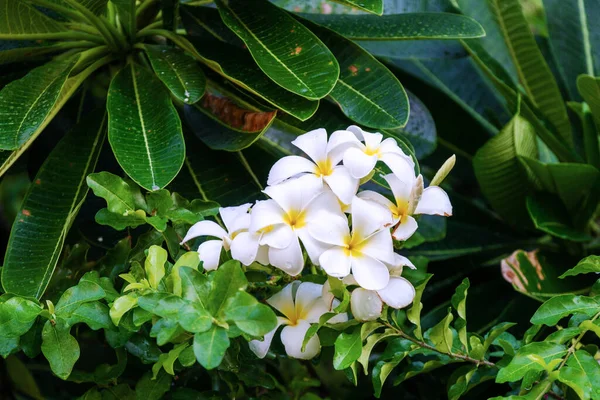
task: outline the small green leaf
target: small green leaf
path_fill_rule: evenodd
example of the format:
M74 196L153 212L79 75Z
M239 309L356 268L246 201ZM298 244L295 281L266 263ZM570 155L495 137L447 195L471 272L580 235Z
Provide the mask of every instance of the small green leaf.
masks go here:
M213 280L213 287L210 293L208 300L207 308L211 315L218 317L223 310L226 303L229 298L234 296L238 292L246 289L248 282L246 278L239 262L231 259L222 265L214 273Z
M18 337L26 333L31 328L42 309L39 304L21 297L15 296L3 302L0 302L0 337L4 338L13 337Z
M444 353L448 354L452 353L452 348L454 335L450 328L450 324L453 320L453 316L449 308L447 316L429 330L429 337L434 347Z
M219 366L230 344L226 329L214 325L211 329L205 332L195 334L193 344L194 353L199 363L205 368L210 370Z
M561 344L566 343L577 336L581 333L581 329L578 327L570 327L561 329L554 332L547 336L544 340L550 342Z
M468 278L465 278L462 282L456 289L455 294L452 296L451 301L452 305L457 312L458 316L454 324L455 329L457 330L459 339L468 353L469 346L468 345L466 324L467 326L466 317L466 304L467 292L469 288L470 284Z
M197 251L190 251L183 254L178 258L176 262L172 268L168 278L171 283L173 293L178 296L182 296L183 291L182 286L182 280L180 274L180 268L184 266L191 268L193 270L197 270L200 263L199 255Z
M417 339L422 340L423 338L421 326L420 316L423 306L421 302L421 298L427 284L429 280L434 275L428 275L421 284L420 284L415 288L416 292L415 297L413 301L413 306L406 312L408 320L416 326L414 333L414 335Z
M503 322L497 325L490 329L489 333L486 335L485 340L483 344L483 353L485 353L496 339L503 333L512 327L516 325L516 323Z
M165 274L165 264L167 260L168 256L167 251L160 247L152 244L148 251L148 255L145 261L144 266L147 278L152 288L158 289L161 281Z
M558 278L564 278L569 276L573 276L581 274L594 273L600 273L600 256L592 255L579 261L576 266L568 270Z
M246 292L237 292L234 296L229 299L224 308L224 316L226 320L234 322L242 331L250 335L259 337L263 336L272 330L277 326L277 317L271 308L258 302L253 296Z
M56 319L53 324L50 320L46 322L42 332L42 343L41 348L42 352L50 364L52 371L61 379L66 380L70 375L74 365L79 358L80 354L80 350L78 342L70 333L70 327L61 319Z
M531 324L544 324L550 326L555 326L563 317L577 313L586 315L587 317L591 317L600 311L600 303L593 298L582 296L578 296L570 294L556 296L551 298L541 305L531 319Z
M147 372L137 383L135 389L135 396L136 400L159 400L163 398L164 394L168 392L171 386L172 376L163 371L162 370L154 380L152 377L152 372Z
M157 339L156 341L159 346L162 346L170 342L174 342L184 331L178 323L176 319L172 319L162 318L152 326L150 333L150 337L153 337Z
M223 1L217 0L216 3L223 22L243 40L259 67L275 82L286 89L301 96L311 99L319 99L325 96L333 89L339 74L339 67L334 57L324 44L307 29L284 11L267 1L262 0L249 8L244 1L236 0ZM319 70L319 74L312 74L307 71Z
M383 340L399 335L395 330L391 329L387 329L383 332L369 335L365 344L362 348L360 356L357 361L362 365L365 375L368 375L368 365L372 350L377 344Z
M107 108L109 116L108 129L108 138L118 162L128 175L137 183L148 190L157 190L166 186L177 174L183 165L185 154L185 146L179 118L167 91L152 74L142 67L131 63L118 73L111 82L108 93Z
M194 333L204 332L210 329L212 325L213 318L203 307L201 303L195 302L197 303L189 303L181 308L178 321L179 323L186 331Z
M67 320L75 310L82 304L102 299L107 295L100 285L99 276L97 272L93 271L87 273L82 277L77 285L69 288L63 293L55 307L55 311L56 315Z
M98 301L97 301L80 304L73 312L72 311L66 321L69 326L72 326L78 323L84 323L89 326L92 330L105 329L111 329L113 325L109 314L110 310L106 305Z
M562 382L568 385L578 394L581 399L596 399L600 394L600 367L597 361L590 354L583 350L576 350L567 362L565 367L561 368L558 379Z
M335 349L333 359L333 365L336 370L342 370L347 368L361 356L362 348L361 331L360 327L355 327L351 333L345 332L341 333L337 338L335 342Z
M378 15L382 15L384 8L384 0L336 0L339 2L359 9L365 11Z
M184 266L180 268L179 272L182 282L182 297L192 302L197 302L207 307L208 303L209 295L212 285L206 276L193 268Z
M110 316L112 321L115 326L118 326L121 319L126 312L137 306L137 297L132 295L125 295L115 300L111 307L110 312Z
M202 70L192 58L175 48L166 46L150 45L144 45L144 49L158 78L166 85L174 96L185 103L190 104L196 103L202 97L206 83L206 79Z
M538 355L545 363L549 363L553 360L560 359L567 353L566 347L560 344L543 342L533 343L524 346L519 349L509 364L505 367L500 369L496 379L496 383L514 382L523 378L528 371L543 371L545 368L534 360L530 355Z
M103 198L107 203L108 211L118 214L123 214L128 212L135 211L136 207L134 196L134 189L125 181L121 178L108 172L100 172L91 174L86 178L86 182L96 196Z

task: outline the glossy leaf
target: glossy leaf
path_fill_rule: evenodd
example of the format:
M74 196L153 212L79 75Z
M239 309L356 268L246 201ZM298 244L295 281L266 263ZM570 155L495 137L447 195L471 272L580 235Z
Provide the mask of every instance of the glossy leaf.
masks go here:
M115 300L110 309L110 316L112 321L115 326L118 326L121 319L126 312L137 306L138 298L134 295L127 295L119 297Z
M593 16L600 14L600 4L593 1L568 0L564 1L554 0L544 0L543 3L548 26L549 40L553 53L557 60L557 66L560 72L571 99L580 100L576 82L578 75L585 73L592 75L600 73L600 57L595 50L600 46L600 27L593 22Z
M581 95L590 108L592 114L596 125L596 129L600 131L600 78L587 75L582 75L577 78L577 87Z
M544 324L548 326L554 326L563 318L569 315L576 314L582 314L591 317L600 311L600 303L593 298L585 296L579 296L569 294L554 297L546 301L536 312L531 319L531 324Z
M590 236L574 227L569 217L567 210L557 197L548 194L544 194L533 197L528 197L526 202L529 215L536 228L553 236L572 241L583 242L590 240Z
M450 329L450 325L454 317L450 310L449 310L448 314L437 324L428 331L428 338L432 343L434 347L442 352L447 354L452 352L452 348L454 339L454 332Z
M289 91L310 99L319 99L327 95L333 88L337 80L340 70L334 57L324 44L320 41L306 28L282 10L268 2L263 0L257 1L255 5L248 7L246 2L238 0L230 0L226 2L219 0L216 1L223 22L243 40L259 67L274 81ZM314 74L309 71L319 70L319 74Z
M80 304L70 315L70 316L66 321L69 326L72 326L79 323L84 323L89 326L92 330L105 329L109 329L113 328L109 313L110 309L104 304L98 301L88 302Z
M55 307L55 313L57 316L68 319L79 306L85 303L99 300L105 297L106 293L100 285L98 273L94 271L85 274L80 280L78 284L67 289L61 296Z
M535 132L531 124L521 116L516 115L502 130L499 134L491 139L477 152L473 162L475 174L483 192L495 211L499 213L504 219L516 225L527 221L527 211L525 207L525 197L531 190L531 186L518 160L518 156L537 157L537 148L535 138Z
M521 347L507 366L500 369L496 379L497 383L513 382L522 379L528 371L544 371L544 366L538 363L534 357L529 357L533 354L541 358L546 364L553 360L562 358L567 352L566 346L559 344L544 342L536 342Z
M59 378L66 380L70 375L74 365L79 358L80 354L80 350L78 342L70 333L70 327L66 325L65 321L61 319L56 319L53 323L47 321L42 332L42 343L41 348L44 355L49 362L52 370Z
M333 100L339 104L344 114L356 122L362 125L375 128L394 128L404 126L408 119L409 107L407 94L398 80L387 68L359 46L335 32L306 21L305 23L323 42L335 56L340 66L340 76L330 95Z
M583 146L586 162L600 170L600 139L596 129L596 124L592 113L588 104L584 103L568 102L567 104L572 111L578 116L581 123L581 127L583 139ZM600 100L600 90L598 90L597 95Z
M0 92L0 107L2 111L0 123L0 149L14 150L26 143L30 137L39 134L38 130L51 112L58 99L67 79L77 60L77 57L64 60L50 62L29 72L26 76L7 85Z
M600 273L600 256L591 255L581 260L580 260L576 266L570 269L560 276L560 278L564 278L568 276L573 276L581 274L594 273Z
M136 29L136 4L135 0L110 0L115 5L117 12L119 16L119 21L130 38L134 38Z
M210 329L212 325L213 318L204 308L201 303L189 303L181 308L181 312L178 319L179 323L186 331L194 333L204 332Z
M361 330L359 327L355 327L352 332L342 332L337 338L335 342L335 350L333 358L333 365L336 370L342 370L347 368L361 356L362 349Z
M107 110L109 114L108 135L111 146L119 164L135 182L148 190L157 190L164 187L177 175L184 161L185 149L180 120L167 92L153 75L140 66L131 63L113 77L108 94Z
M149 45L145 45L144 49L158 78L166 85L174 96L185 103L190 104L196 103L202 97L206 83L206 79L202 70L193 59L185 54L181 51L167 46Z
M197 302L205 306L210 292L211 285L206 276L190 267L181 267L179 271L182 282L182 297L192 302Z
M5 290L17 294L39 298L45 290L52 276L66 236L87 192L84 178L94 170L105 135L105 122L102 114L95 114L69 132L50 154L36 176L24 201L12 228L2 273L2 283Z
M357 8L361 10L369 12L374 14L381 15L383 14L384 7L383 0L338 0L338 2L349 5L349 6Z
M159 288L160 281L161 281L165 274L165 264L167 261L168 255L166 250L159 246L153 245L148 250L148 255L145 261L144 266L147 278L152 288L157 289Z
M600 366L596 360L587 352L583 350L576 350L569 359L564 367L560 371L558 378L560 381L570 386L578 394L581 399L596 399L600 394Z
M469 17L457 14L443 13L406 13L400 14L377 16L366 15L318 14L299 14L304 18L331 29L349 39L366 40L399 40L422 39L450 39L473 38L484 36L485 32L479 23Z
M21 297L16 296L0 303L0 337L4 340L7 338L17 338L26 333L33 325L37 317L41 313L42 308L34 302Z
M426 286L429 281L433 275L428 275L419 285L415 287L416 293L414 298L412 307L407 311L407 317L410 322L416 326L415 330L413 334L417 339L422 340L423 338L421 324L421 312L423 308L423 304L421 303L421 299Z
M207 308L213 316L217 316L224 310L227 300L238 292L246 289L248 282L246 278L239 262L234 260L230 260L219 267L215 272L212 280L213 284L213 287L209 295Z
M571 128L563 99L556 81L553 76L548 65L538 47L528 25L518 0L492 0L492 6L500 24L505 41L510 50L519 77L519 81L523 85L528 96L539 109L551 122L559 132L563 141L568 144L572 144Z
M211 329L205 332L195 334L193 344L194 353L199 363L206 369L214 369L220 365L226 351L230 347L230 342L225 329L214 324Z
M0 8L2 11L2 16L0 19L0 40L22 39L47 39L60 32L68 32L67 27L55 20L47 16L32 6L21 0L0 0Z
M272 330L277 326L277 319L275 314L269 306L261 304L251 295L245 292L237 292L235 296L231 297L225 306L224 311L224 316L226 320L234 322L240 330L248 334L254 336L263 336Z
M467 293L470 286L468 278L465 278L457 288L451 299L451 303L458 315L454 325L458 333L459 340L463 345L465 350L468 352L469 347L467 339L467 330L466 326L467 324L466 303Z

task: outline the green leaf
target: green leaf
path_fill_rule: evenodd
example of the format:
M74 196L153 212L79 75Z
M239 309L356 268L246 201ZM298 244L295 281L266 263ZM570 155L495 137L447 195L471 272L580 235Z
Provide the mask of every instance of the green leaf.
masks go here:
M583 232L574 228L567 211L562 203L556 197L546 193L527 197L527 209L532 220L536 228L542 231L552 235L566 240L584 242L590 240L590 236Z
M320 27L308 21L302 21L319 37L335 56L340 66L340 76L330 95L333 100L339 104L344 114L356 122L362 125L375 128L394 128L404 126L408 120L409 106L407 94L397 78L382 64L358 45L338 34L326 28Z
M172 376L162 371L158 375L155 380L152 378L152 374L149 370L137 383L135 389L135 396L136 400L159 400L163 398L164 394L168 392L171 386Z
M115 326L118 326L121 319L126 312L137 306L138 297L131 295L122 296L115 300L111 307L110 312L110 316L112 321Z
M592 50L600 44L600 28L589 18L600 13L600 5L592 1L569 0L565 1L553 0L543 0L549 35L549 40L557 66L560 72L571 99L580 100L576 83L578 75L582 73L594 75L594 64L600 68L600 57Z
M378 15L382 15L384 8L384 0L335 0L343 4L346 4L352 7Z
M531 190L531 186L519 162L518 156L526 156L532 158L537 158L537 148L534 128L528 121L517 114L500 132L497 136L490 139L476 154L473 160L475 174L483 192L495 211L506 220L514 225L523 224L528 218L525 202L525 197Z
M95 220L98 224L109 226L116 230L123 230L129 227L132 229L150 222L149 218L146 218L146 213L142 210L131 211L123 214L112 213L105 208L100 210L99 210L95 216Z
M26 333L33 325L38 315L41 313L42 309L39 305L32 301L21 297L16 296L0 303L0 337L4 339L11 337L18 337Z
M397 361L387 362L382 361L378 361L373 368L372 373L372 378L374 390L374 394L376 398L380 397L383 386L387 378L395 367L397 367L401 360Z
M151 287L155 289L159 288L160 281L161 281L165 274L165 264L167 260L168 256L167 251L160 247L152 244L148 251L148 255L145 261L144 266L147 277Z
M161 367L168 373L171 375L175 375L174 364L177 360L182 352L189 347L189 343L185 342L175 346L170 352L166 354L162 354L158 361L152 368L153 372L153 379L156 379ZM164 358L162 360L160 358Z
M251 295L245 292L238 292L232 297L227 302L224 309L224 316L226 320L234 322L240 330L248 334L254 336L263 336L272 330L277 326L277 318L272 309L268 306L260 303Z
M53 37L59 38L62 36L56 34L60 32L68 32L67 27L55 20L45 15L32 6L21 0L0 0L0 8L3 13L0 19L0 40L9 40L13 39L22 40L48 39Z
M450 379L451 384L449 384L448 393L448 400L458 400L469 388L469 382L471 378L475 372L477 368L476 366L468 366L468 365L460 368L455 371L452 375Z
M172 268L168 278L172 286L172 290L174 294L181 297L183 292L182 289L182 282L179 269L184 266L186 266L196 271L200 263L199 255L197 251L191 251L181 255Z
M579 117L582 127L581 127L583 139L583 147L585 154L585 158L588 163L600 170L600 149L598 133L596 127L590 108L587 103L568 102L567 104L572 111ZM600 90L598 95L600 99Z
M560 370L558 378L560 381L570 386L578 395L582 399L597 399L600 395L600 367L597 361L590 354L583 350L576 350L569 359L564 367Z
M546 364L553 360L560 359L567 354L567 350L564 345L554 343L542 342L538 343L532 343L524 346L519 349L509 364L505 367L500 369L496 379L496 383L514 382L523 378L528 371L544 371L544 366L539 364L531 355L535 355L541 358Z
M78 323L84 323L89 326L92 330L105 329L111 329L113 325L109 315L110 309L104 304L98 301L83 303L74 310L66 321L69 326L72 326Z
M399 373L398 377L394 380L394 385L398 385L406 380L418 375L429 372L436 369L446 365L447 362L436 360L430 360L425 362L417 361L412 362Z
M94 170L104 138L105 125L100 113L96 114L77 126L63 138L50 154L40 169L23 202L20 211L13 224L2 271L2 285L7 292L39 298L44 292L52 276L62 249L65 238L76 215L87 193L85 182L85 176Z
M87 273L82 277L77 285L69 288L63 293L55 307L55 314L61 318L68 319L77 308L82 304L102 299L107 295L100 285L99 276L97 272L93 271Z
M490 329L489 333L486 336L483 345L483 353L485 353L496 339L503 333L512 327L516 325L516 323L503 322Z
M597 131L600 131L600 78L587 75L580 75L577 79L577 87L581 95L590 108L596 127Z
M176 176L184 162L185 146L179 118L168 93L153 75L141 66L130 63L113 78L108 93L107 109L109 114L108 135L111 146L119 164L132 179L141 186L149 190L157 190L164 187Z
M108 172L91 173L86 180L88 185L92 190L96 196L100 197L106 200L108 210L113 213L122 214L129 212L134 211L136 207L134 196L135 191L128 183L121 178Z
M465 278L461 283L456 289L455 294L452 296L451 301L452 305L457 312L458 316L454 323L454 327L456 328L460 342L463 344L465 350L468 354L469 345L468 347L467 333L466 324L467 326L466 315L466 304L467 292L469 288L470 284L468 278Z
M577 336L581 333L581 329L578 327L570 327L561 329L554 332L547 336L544 340L550 342L561 344L566 343Z
M334 57L324 44L317 39L310 31L278 7L266 1L262 1L249 8L244 1L234 0L227 1L217 0L216 3L223 22L243 40L259 67L274 81L285 89L309 99L319 99L327 95L333 88L337 80L340 70ZM318 70L320 74L313 74L308 71Z
M362 348L361 331L360 327L355 327L352 332L342 332L337 338L335 342L335 349L333 359L333 365L336 370L342 370L347 368L361 356Z
M186 301L177 296L164 292L152 292L138 298L138 306L143 309L151 313L164 318L172 318L177 317L181 310L186 305Z
M172 319L162 318L152 326L150 333L150 337L153 337L157 339L156 342L160 347L168 343L173 342L181 335L185 332L181 326L178 323L176 319Z
M362 348L360 356L357 361L362 365L365 375L368 375L368 365L373 349L377 344L383 340L399 335L395 330L391 329L387 329L383 332L373 334L368 337L366 343Z
M15 357L8 357L5 362L7 374L12 383L12 388L28 397L36 400L40 400L44 398L41 393L39 388L32 374L27 367L18 357L14 356Z
M185 103L190 104L196 103L202 97L206 83L206 79L202 70L193 59L185 54L181 51L172 47L153 45L144 45L144 49L158 78L166 85L174 96Z
M454 337L453 331L450 328L450 324L453 320L453 316L449 308L447 316L437 324L429 330L429 338L435 348L439 350L444 353L448 354L452 353L452 348Z
M211 289L211 283L205 275L190 267L181 267L179 271L182 283L182 297L192 302L197 302L206 307Z
M299 14L304 18L331 29L349 39L364 40L399 40L422 39L454 39L483 37L485 33L481 25L472 18L458 14L442 13L405 13L379 16L363 15L321 14Z
M517 69L519 80L528 96L539 110L546 116L559 132L563 141L569 145L573 143L571 128L564 102L557 83L552 74L550 69L538 47L525 18L519 0L491 0L492 6L500 24L505 41L510 50L513 61Z
M214 324L211 329L205 332L195 334L193 344L194 353L199 363L206 369L214 369L220 365L226 351L230 347L230 342L225 329Z
M229 298L246 289L248 282L246 278L239 262L234 260L230 260L220 266L213 274L212 280L213 286L208 298L207 308L211 315L218 317L224 309L226 303Z
M14 150L25 144L30 138L38 135L41 127L57 102L64 85L78 58L74 57L58 61L53 61L32 70L24 77L8 84L0 92L0 107L3 111L2 118L0 122L0 149Z
M550 326L556 325L560 320L566 316L574 314L583 314L590 318L600 311L600 303L593 298L585 296L578 296L569 294L553 297L542 304L532 317L530 322L533 324L544 324Z
M115 5L119 17L119 21L130 38L135 38L136 26L136 0L110 0Z
M426 285L433 275L428 275L419 285L415 287L416 293L414 298L412 307L406 313L408 320L416 326L413 334L418 340L423 340L422 330L421 325L421 318L420 316L423 306L421 302L421 298L425 289Z
M19 343L20 339L17 335L16 337L3 337L0 343L0 357L5 358L12 354L17 353L20 349Z
M59 378L66 380L70 375L74 365L79 358L80 354L80 350L78 342L70 333L70 327L61 319L57 319L53 322L49 320L45 324L42 333L42 341L41 350L45 357L49 362L52 370Z
M579 261L576 266L568 270L560 276L561 279L569 276L573 276L581 274L594 273L600 273L600 256L591 255Z
M181 310L178 321L179 323L186 331L194 333L204 332L210 329L212 325L213 318L200 303L187 303Z

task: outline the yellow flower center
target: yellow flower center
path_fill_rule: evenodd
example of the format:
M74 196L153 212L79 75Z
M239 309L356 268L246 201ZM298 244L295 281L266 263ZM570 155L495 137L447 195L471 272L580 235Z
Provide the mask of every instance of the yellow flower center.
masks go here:
M367 146L364 152L366 152L364 153L369 156L376 155L378 158L380 155L380 151L379 147L373 147Z
M321 177L331 175L333 172L333 167L331 162L327 157L327 159L320 161L316 163L316 174Z
M356 257L362 254L362 249L364 246L365 242L359 239L358 235L353 234L347 237L345 241L345 245L344 252L347 256L352 256Z
M397 205L390 205L390 209L394 217L399 219L402 220L407 216L408 216L409 211L408 213L409 206L408 201L404 200L400 200Z
M287 224L294 229L298 229L301 228L306 225L305 217L303 211L291 210L284 216L284 220L286 224Z

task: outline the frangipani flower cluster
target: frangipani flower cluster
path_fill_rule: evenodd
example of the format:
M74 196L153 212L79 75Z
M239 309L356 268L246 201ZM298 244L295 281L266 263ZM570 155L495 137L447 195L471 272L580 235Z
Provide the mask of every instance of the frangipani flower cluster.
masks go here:
M275 267L292 276L300 275L305 266L303 248L311 263L329 276L339 278L348 286L354 287L351 298L351 310L356 319L363 321L379 318L384 303L393 308L402 308L411 304L415 291L411 284L400 276L403 266L414 268L408 259L394 252L393 239L405 241L416 231L418 226L415 215L424 214L451 216L452 207L447 194L438 186L424 187L423 177L415 174L415 165L392 138L384 138L382 134L365 132L355 125L335 132L328 137L325 129L318 129L300 136L291 143L307 156L290 155L277 161L270 170L268 184L264 191L269 199L234 207L220 208L220 216L225 229L213 221L201 221L191 227L183 242L199 236L209 237L197 249L207 271L218 267L222 250L231 251L231 257L248 266L255 262ZM293 283L266 301L282 314L279 325L287 325L280 334L288 355L299 358L310 358L317 355L320 347L314 336L307 344L304 352L300 350L303 336L311 323L317 322L320 316L331 309L333 298L326 283L324 287L311 283ZM373 190L360 190L360 186L371 178L378 162L385 164L392 173L382 176L388 185L392 200ZM261 341L253 341L251 347L260 358L264 356L276 331L272 331Z

